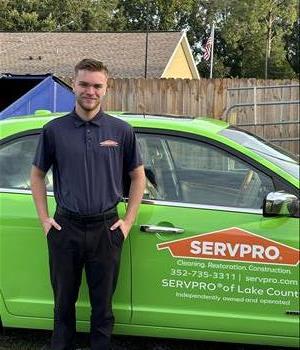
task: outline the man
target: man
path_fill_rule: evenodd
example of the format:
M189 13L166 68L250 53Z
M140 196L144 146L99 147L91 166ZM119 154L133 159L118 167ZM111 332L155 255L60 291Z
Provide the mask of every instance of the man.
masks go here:
M50 274L54 297L54 328L51 341L51 350L75 350L75 337L76 329L75 306L81 281L82 269L85 268L91 306L90 332L91 350L105 350L110 348L110 341L114 320L112 312L112 298L117 281L122 243L127 236L135 219L145 186L144 170L132 128L123 121L105 114L101 108L101 103L107 89L108 71L101 61L90 59L84 59L75 66L74 92L76 97L75 110L71 113L53 120L44 126L34 160L31 175L31 188L40 221L48 242ZM53 170L54 192L57 208L53 218L48 215L45 176L51 165ZM131 181L129 193L128 205L124 219L118 218L116 206L122 197L124 178L128 174Z

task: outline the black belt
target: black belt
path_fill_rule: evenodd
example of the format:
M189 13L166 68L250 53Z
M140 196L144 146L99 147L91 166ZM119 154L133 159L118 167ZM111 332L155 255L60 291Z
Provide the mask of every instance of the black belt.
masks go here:
M114 207L105 211L101 213L95 214L80 214L61 207L57 206L56 212L60 215L69 218L77 220L98 221L103 221L117 216L118 214L117 209L118 208Z

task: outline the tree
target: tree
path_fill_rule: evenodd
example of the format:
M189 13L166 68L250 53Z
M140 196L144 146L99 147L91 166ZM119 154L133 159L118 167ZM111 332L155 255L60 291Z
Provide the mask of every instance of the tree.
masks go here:
M118 0L80 0L82 1L74 0L46 0L44 3L48 10L56 20L58 26L58 30L69 31L106 31L110 30L110 25L113 16L113 12L117 6Z
M185 25L183 19L186 19L191 12L193 4L196 0L167 0L169 1L163 0L119 0L119 3L117 7L118 14L116 16L117 19L120 15L126 18L126 30L134 30L145 31L147 28L147 21L149 21L149 30L158 30L162 31L167 30L183 30Z
M9 0L3 0L0 4L0 11L1 15L0 20L0 26L1 30L12 31L29 31L54 30L56 26L56 22L50 13L46 14L43 10L43 7L38 0L29 0L25 1L17 0L13 1Z
M290 65L294 71L295 73L299 75L300 71L299 65L300 59L300 46L299 42L300 30L300 19L298 18L296 22L294 24L291 33L284 36L285 41L286 57Z
M112 19L118 0L47 0L43 1L37 0L1 0L0 5L1 17L0 22L1 30L12 31L85 31L101 30L104 31L110 30L110 26Z

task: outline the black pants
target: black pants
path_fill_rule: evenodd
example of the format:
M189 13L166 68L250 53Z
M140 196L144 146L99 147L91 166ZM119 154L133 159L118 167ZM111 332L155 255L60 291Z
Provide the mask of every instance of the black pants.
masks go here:
M116 210L111 210L100 215L88 216L79 216L58 207L54 217L63 229L59 231L52 227L47 236L49 254L50 274L51 282L54 294L54 327L51 344L51 350L75 350L76 321L75 308L81 281L83 267L85 269L91 306L90 333L91 350L106 350L110 348L110 339L114 322L112 310L112 296L115 290L118 276L121 251L124 237L120 229L113 231L109 229L118 219Z

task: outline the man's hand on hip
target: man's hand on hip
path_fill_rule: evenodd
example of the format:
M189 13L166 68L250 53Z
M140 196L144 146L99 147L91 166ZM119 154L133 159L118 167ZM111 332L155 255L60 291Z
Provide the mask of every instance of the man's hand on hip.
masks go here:
M59 230L61 230L61 226L56 222L54 218L48 217L50 218L45 219L42 223L43 228L44 232L45 235L47 236L52 226L56 229Z

